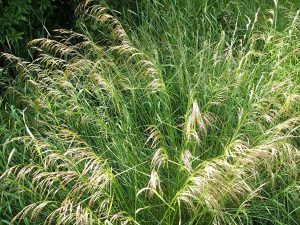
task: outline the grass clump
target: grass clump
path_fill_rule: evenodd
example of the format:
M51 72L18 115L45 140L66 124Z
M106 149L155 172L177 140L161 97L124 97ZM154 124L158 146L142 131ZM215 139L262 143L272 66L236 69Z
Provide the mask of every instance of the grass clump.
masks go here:
M8 54L3 55L17 66L18 78L10 81L2 70L2 82L5 89L0 101L1 147L0 167L1 171L1 204L0 211L3 223L22 224L296 224L300 221L299 176L299 119L300 106L299 59L299 13L293 7L278 3L254 2L247 6L240 2L221 2L218 7L207 1L165 1L140 2L136 11L126 11L120 16L108 8L84 2L78 8L82 33L58 29L58 35L54 40L46 39L33 40L29 45L39 54L31 63Z

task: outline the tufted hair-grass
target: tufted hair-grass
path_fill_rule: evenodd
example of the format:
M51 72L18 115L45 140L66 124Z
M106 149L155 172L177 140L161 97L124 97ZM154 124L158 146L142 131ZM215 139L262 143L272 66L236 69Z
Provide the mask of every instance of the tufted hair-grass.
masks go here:
M9 64L14 64L18 76L14 79L9 78L7 70L1 70L0 84L5 87L0 98L0 219L3 224L213 224L298 224L300 220L299 206L300 202L300 152L299 131L300 125L299 32L300 22L297 2L268 1L220 1L218 6L209 1L185 0L140 1L136 6L136 12L123 8L119 14L105 5L89 0L79 5L77 10L79 31L57 30L53 40L43 38L31 41L28 46L36 57L28 61L6 53L2 54Z

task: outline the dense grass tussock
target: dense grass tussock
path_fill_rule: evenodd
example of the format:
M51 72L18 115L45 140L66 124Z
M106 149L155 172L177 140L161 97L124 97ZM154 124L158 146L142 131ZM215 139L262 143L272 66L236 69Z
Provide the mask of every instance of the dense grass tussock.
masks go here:
M60 29L56 38L33 40L29 45L39 54L31 63L14 56L5 54L6 59L14 63L19 74L15 80L10 80L2 70L2 84L6 87L0 99L1 109L0 117L1 151L0 161L1 181L0 216L3 224L233 224L299 224L300 218L300 166L299 118L300 112L300 81L299 77L300 19L296 8L278 3L259 3L220 2L220 6L215 6L209 1L163 1L140 2L136 11L124 11L120 21L117 13L102 6L84 3L78 7L82 29L82 34Z

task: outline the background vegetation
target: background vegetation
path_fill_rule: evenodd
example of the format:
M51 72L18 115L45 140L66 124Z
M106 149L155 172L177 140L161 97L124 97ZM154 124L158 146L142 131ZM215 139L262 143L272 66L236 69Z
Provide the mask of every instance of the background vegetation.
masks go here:
M14 66L18 76L12 78L8 69L4 68L0 71L2 94L0 98L0 180L0 216L2 224L258 224L299 224L300 218L300 151L299 131L300 119L300 91L299 62L300 32L299 3L295 1L220 1L176 0L129 1L118 5L113 5L90 1L83 2L77 9L76 32L60 28L51 38L40 38L29 42L32 59L26 60L8 53L2 54L7 63Z
M0 0L0 35L1 51L10 52L16 54L21 54L25 56L26 50L25 46L27 42L35 38L51 36L53 29L60 28L72 28L74 21L74 10L80 0L63 1L47 0L34 1L30 0L16 0L6 1Z

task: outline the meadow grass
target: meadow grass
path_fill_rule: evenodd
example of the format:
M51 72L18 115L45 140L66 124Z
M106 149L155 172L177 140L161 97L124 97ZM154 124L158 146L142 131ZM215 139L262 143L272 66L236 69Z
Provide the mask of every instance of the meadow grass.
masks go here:
M0 214L2 224L244 224L299 224L300 218L300 167L299 137L300 113L300 81L299 77L300 19L296 3L257 1L220 1L217 6L210 1L163 0L159 1L141 1L134 10L113 11L106 6L84 2L77 8L78 22L82 32L59 30L53 39L38 39L28 43L36 56L31 62L3 53L4 57L16 67L18 77L12 80L7 74L6 69L2 71L1 83L5 88L0 99L0 144L1 198Z

